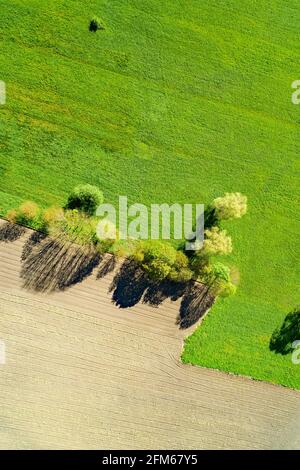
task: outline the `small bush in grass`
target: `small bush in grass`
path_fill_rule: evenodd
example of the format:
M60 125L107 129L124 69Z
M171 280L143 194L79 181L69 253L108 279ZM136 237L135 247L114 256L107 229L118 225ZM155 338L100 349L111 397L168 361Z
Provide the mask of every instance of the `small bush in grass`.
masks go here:
M103 199L104 200L102 191L98 187L88 184L79 185L73 189L68 198L66 206L67 209L77 209L84 212L89 215L94 215L95 212L98 206L103 203Z
M91 32L95 32L99 30L104 30L104 26L102 22L98 17L94 16L91 20L89 29Z

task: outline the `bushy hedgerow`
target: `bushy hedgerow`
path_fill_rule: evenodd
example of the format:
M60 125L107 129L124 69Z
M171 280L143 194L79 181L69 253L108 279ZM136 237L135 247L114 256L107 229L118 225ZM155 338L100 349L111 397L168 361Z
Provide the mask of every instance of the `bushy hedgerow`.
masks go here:
M118 252L116 246L119 241L119 232L115 224L108 220L102 220L100 224L97 220L96 237L99 250L103 253L108 252L118 256Z
M96 228L97 221L94 219L76 209L71 210L66 210L62 219L56 220L49 225L49 235L54 238L82 245L97 245Z
M43 226L42 213L38 205L32 201L24 201L18 208L8 211L6 215L6 219L11 222L26 226L35 229L40 230Z
M225 230L221 228L221 221L230 219L241 218L247 211L247 197L239 193L227 193L222 197L216 198L206 209L204 215L204 224L205 228L203 245L201 249L193 253L190 257L190 268L193 272L193 277L209 286L212 295L227 296L236 292L236 285L232 282L229 267L215 260L215 257L229 255L232 251L232 240Z
M203 256L207 256L226 255L232 253L232 241L230 236L228 236L226 230L222 230L218 227L213 227L210 229L205 230L205 237L202 250Z
M59 240L82 245L94 245L101 253L110 252L116 256L132 258L140 265L150 279L157 281L168 279L175 282L187 282L192 279L197 280L207 285L211 294L215 296L227 296L236 292L236 285L232 282L230 268L214 258L230 254L232 250L232 240L225 230L221 228L220 223L222 219L239 218L247 212L247 198L239 193L226 193L224 197L215 199L206 212L205 219L204 243L201 249L192 253L184 253L183 248L177 250L168 242L157 240L138 241L134 240L120 240L120 235L114 225L106 221L107 229L111 236L102 237L98 232L97 227L99 222L94 216L96 209L103 201L103 193L95 186L87 184L77 186L70 194L65 208L54 206L41 210L33 201L25 201L18 209L13 209L7 213L7 219L12 222L31 227L42 231Z
M50 226L55 223L60 221L63 220L64 216L64 211L61 207L57 206L50 206L50 207L44 210L42 214L43 220L46 226Z

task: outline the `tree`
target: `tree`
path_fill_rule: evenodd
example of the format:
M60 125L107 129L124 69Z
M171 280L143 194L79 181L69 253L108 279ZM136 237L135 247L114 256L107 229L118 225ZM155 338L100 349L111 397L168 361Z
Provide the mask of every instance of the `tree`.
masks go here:
M209 229L213 227L214 226L218 226L220 221L219 220L216 213L216 209L210 205L205 209L204 214L204 227L205 229Z
M286 316L282 325L274 331L270 340L270 347L271 351L285 355L292 352L295 348L295 344L300 338L300 306L296 308Z
M219 220L223 220L239 218L246 214L247 210L247 197L238 192L234 193L225 193L224 197L219 197L214 200L212 204L212 208L215 209L215 214Z
M97 187L87 184L83 185L80 185L74 188L70 194L66 206L67 209L77 209L84 212L89 215L94 215L95 212L98 206L104 202L103 193Z
M197 278L202 275L201 274L209 262L209 257L203 255L202 250L196 252L192 258L191 257L190 266L194 274L195 278Z
M236 291L236 286L232 283L230 273L230 268L222 263L216 262L205 267L203 271L200 279L203 283L207 285L211 294L215 296L220 295L218 296L226 297L235 293Z
M186 255L181 251L177 251L175 261L170 271L168 276L170 280L177 282L185 282L189 281L192 277L192 272L190 268L189 267L189 261Z
M19 218L24 220L24 222L31 221L32 221L37 217L39 212L39 208L37 204L35 202L29 201L25 201L25 202L21 204L18 211L19 213Z
M232 241L230 236L228 236L226 230L222 230L218 227L213 227L210 229L205 230L205 237L202 250L200 254L203 256L226 255L232 252Z
M170 244L160 241L153 240L149 240L140 244L137 248L136 253L132 256L137 262L141 263L141 265L150 278L159 281L165 279L169 275L170 271L176 260L176 251Z

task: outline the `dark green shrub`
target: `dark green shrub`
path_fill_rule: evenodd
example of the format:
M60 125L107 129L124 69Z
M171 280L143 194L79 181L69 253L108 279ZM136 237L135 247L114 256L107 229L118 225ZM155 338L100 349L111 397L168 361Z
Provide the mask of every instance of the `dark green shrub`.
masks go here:
M89 215L94 215L95 212L98 206L103 203L103 193L97 187L87 184L79 185L75 187L69 196L66 206L67 209L77 209L84 212Z
M104 26L98 17L95 16L91 19L89 29L91 32L95 32L99 30L104 30Z

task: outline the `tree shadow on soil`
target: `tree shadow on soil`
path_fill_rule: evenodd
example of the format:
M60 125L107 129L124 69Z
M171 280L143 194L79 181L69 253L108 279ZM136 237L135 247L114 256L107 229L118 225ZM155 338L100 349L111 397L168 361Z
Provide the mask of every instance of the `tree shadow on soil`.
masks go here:
M179 315L177 321L177 323L181 329L185 329L190 327L199 321L213 304L215 299L208 291L208 289L206 285L191 281L183 296L181 303Z
M164 302L168 297L171 301L175 301L182 297L185 292L187 288L187 283L178 283L166 279L160 282L156 282L150 283L149 281L148 287L144 295L143 302L148 304L154 307L157 307Z
M0 228L0 241L5 242L13 242L19 239L25 232L25 228L16 224L8 222L5 222Z
M149 279L142 268L135 262L131 260L125 260L117 274L116 274L110 287L110 291L112 291L112 301L121 308L126 308L134 306L141 301L152 306L157 307L165 300L169 298L174 301L182 296L186 285L165 280L160 282L154 282Z
M100 279L104 277L115 269L116 265L116 260L114 256L106 255L105 254L101 260L98 272L97 273L97 279Z
M149 280L142 268L138 264L131 260L126 260L114 278L110 288L112 292L112 301L121 308L126 308L134 306L141 301L146 304L157 307L167 299L174 301L182 298L179 315L176 323L183 329L188 328L197 322L213 304L215 299L208 291L207 287L202 284L192 281L185 283L178 283L167 280L156 282Z
M39 232L33 232L26 242L24 244L21 257L21 260L24 261L27 259L32 252L34 248L38 245L46 238L46 234Z
M80 282L92 273L93 269L98 265L101 256L91 247L84 247L67 242L60 241L49 238L42 238L35 234L24 248L22 257L23 263L21 271L21 277L23 280L23 286L27 289L42 292L49 292L64 289Z
M62 290L82 281L91 274L95 267L99 264L99 269L97 273L97 279L103 278L107 274L116 268L116 260L114 256L105 255L101 258L100 254L92 247L84 247L67 242L53 239L39 232L34 232L26 242L23 249L21 276L24 288L41 292L48 292ZM215 298L209 294L206 286L192 281L185 283L178 283L167 280L156 282L149 280L143 269L135 262L131 260L125 260L116 274L110 287L112 294L112 301L121 308L132 307L141 301L156 308L167 299L174 301L182 298L179 315L177 323L181 329L188 328L197 322L214 303Z
M292 352L294 348L292 346L293 342L300 339L300 306L287 315L281 327L276 329L273 333L269 343L270 350L276 353L280 354L285 355Z
M112 301L121 308L126 308L134 306L141 300L143 295L149 284L146 276L143 270L132 260L125 260L120 269L115 276L110 287L110 292L112 292Z

